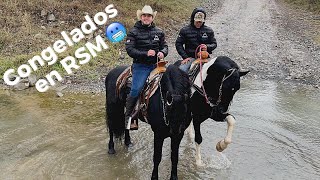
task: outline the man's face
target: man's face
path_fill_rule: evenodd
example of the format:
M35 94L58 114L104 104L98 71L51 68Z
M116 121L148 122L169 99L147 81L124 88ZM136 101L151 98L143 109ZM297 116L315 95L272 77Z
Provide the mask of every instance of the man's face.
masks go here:
M145 25L150 25L151 24L153 20L153 16L149 14L142 14L141 17L141 22Z
M203 22L201 21L194 21L194 25L196 28L200 28L202 26Z

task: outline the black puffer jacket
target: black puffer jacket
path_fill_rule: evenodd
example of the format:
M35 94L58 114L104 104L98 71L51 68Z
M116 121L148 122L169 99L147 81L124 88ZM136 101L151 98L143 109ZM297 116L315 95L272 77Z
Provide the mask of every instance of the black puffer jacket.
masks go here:
M134 26L129 32L127 35L126 44L125 42L126 48L126 50L129 56L133 58L133 62L136 63L151 64L155 64L157 61L157 56L147 56L147 53L149 49L155 50L156 54L160 51L164 53L164 56L167 56L168 52L168 46L165 40L165 36L163 31L159 28L155 27L154 23L153 22L150 26L142 25L141 21L137 21Z
M197 47L201 44L206 44L207 46L207 52L211 54L213 50L217 47L217 43L212 28L209 27L203 24L200 28L196 28L194 25L194 17L197 12L203 12L206 18L206 12L201 8L195 8L192 13L191 15L190 24L182 28L179 33L178 37L175 44L177 52L178 52L180 56L184 59L190 57L196 58L195 57L195 51ZM185 45L185 47L182 46Z

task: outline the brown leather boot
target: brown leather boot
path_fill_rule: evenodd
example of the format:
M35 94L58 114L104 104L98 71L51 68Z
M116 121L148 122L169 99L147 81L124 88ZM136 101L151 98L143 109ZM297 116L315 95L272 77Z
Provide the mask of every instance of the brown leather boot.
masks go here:
M135 119L130 122L132 122L130 126L130 130L138 130L138 121L139 120Z
M134 97L128 96L126 100L126 104L125 121L125 127L127 128L128 126L129 120L131 124L130 125L130 130L136 130L138 129L138 125L137 120L133 120L131 119L132 113L136 104L138 97Z

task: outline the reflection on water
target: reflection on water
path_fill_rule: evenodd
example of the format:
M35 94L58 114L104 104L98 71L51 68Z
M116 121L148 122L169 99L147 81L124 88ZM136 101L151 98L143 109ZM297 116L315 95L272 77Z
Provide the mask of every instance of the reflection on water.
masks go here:
M141 127L138 132L131 133L135 145L127 149L121 141L116 143L117 154L113 156L107 155L107 145L108 137L105 126L104 94L67 94L61 98L55 97L54 93L48 93L42 94L34 91L14 92L0 91L0 179L135 179L149 179L153 165L152 161L153 151L153 134L148 125L140 123ZM266 81L255 81L245 80L242 84L242 88L236 95L230 110L237 120L232 143L222 154L215 151L215 143L225 136L226 123L218 123L208 119L201 127L203 137L202 150L202 156L206 165L202 167L196 167L194 158L195 150L195 143L185 135L181 143L178 173L180 179L320 179L320 156L318 152L320 147L320 94L318 89L309 89L293 85L289 85ZM159 168L160 179L169 179L171 167L170 154L170 140L166 139L164 144L162 161Z

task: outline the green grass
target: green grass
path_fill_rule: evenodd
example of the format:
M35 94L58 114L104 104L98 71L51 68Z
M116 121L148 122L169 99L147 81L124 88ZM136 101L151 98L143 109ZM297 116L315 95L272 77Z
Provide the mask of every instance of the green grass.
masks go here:
M117 58L115 58L118 53L117 48L122 45L114 45L109 44L109 49L104 49L100 52L97 52L97 57L92 57L88 63L81 65L77 63L80 67L78 70L73 70L73 72L80 71L90 71L94 72L97 67L109 67L109 66L113 67L117 65ZM64 68L61 64L60 61L64 59L65 57L70 56L74 57L74 54L77 49L81 47L85 47L85 42L77 44L72 48L68 48L64 53L58 54L57 53L58 59L56 63L52 65L47 65L40 67L36 71L32 72L38 77L43 77L52 71L55 70L62 75L66 75L67 73ZM32 58L33 56L42 54L38 52L31 55L18 55L14 57L0 57L0 78L3 78L3 75L7 69L13 68L17 72L18 67L23 64L28 64L28 60ZM99 75L95 75L91 74L93 75L89 75L90 79ZM94 40L92 43L95 44ZM88 53L90 51L85 51Z
M295 6L299 8L301 8L307 10L313 11L317 13L320 13L320 0L286 0L284 1Z
M43 50L54 43L57 40L62 39L60 32L63 31L69 32L73 29L78 27L85 21L84 17L87 12L91 16L103 10L108 4L114 4L119 14L114 18L108 20L107 25L115 21L123 23L127 30L131 29L137 19L135 12L146 4L151 5L158 13L154 21L158 27L162 28L167 34L175 35L183 23L188 20L192 11L199 3L199 1L185 0L151 0L147 2L139 0L135 1L125 0L119 0L115 1L107 0L77 0L72 1L68 0L14 0L12 1L0 1L0 78L2 78L3 74L7 69L12 68L16 69L22 64L26 64L29 59L36 55L40 55ZM109 49L101 51L97 57L91 59L89 63L80 66L79 72L91 72L88 78L93 79L99 76L98 68L109 69L120 64L131 63L131 59L128 57L122 62L118 61L119 49L124 49L124 42L109 44ZM35 73L38 77L42 77L49 73L53 70L57 70L59 73L66 74L60 63L56 62L54 65L41 67ZM87 41L82 39L80 42L71 48L69 46L65 53L59 54L59 61L69 55L74 56L75 50L84 45ZM45 18L40 16L41 11L51 12L55 14L57 21L53 23L48 23ZM98 28L104 32L105 27L101 26Z
M295 9L306 11L310 11L311 12L316 16L320 15L320 0L283 0L290 5ZM307 34L313 39L315 43L320 44L320 35L319 31L316 30L320 28L320 21L317 19L316 18L314 19L310 18L312 19L306 19L313 27L314 30L309 31Z

